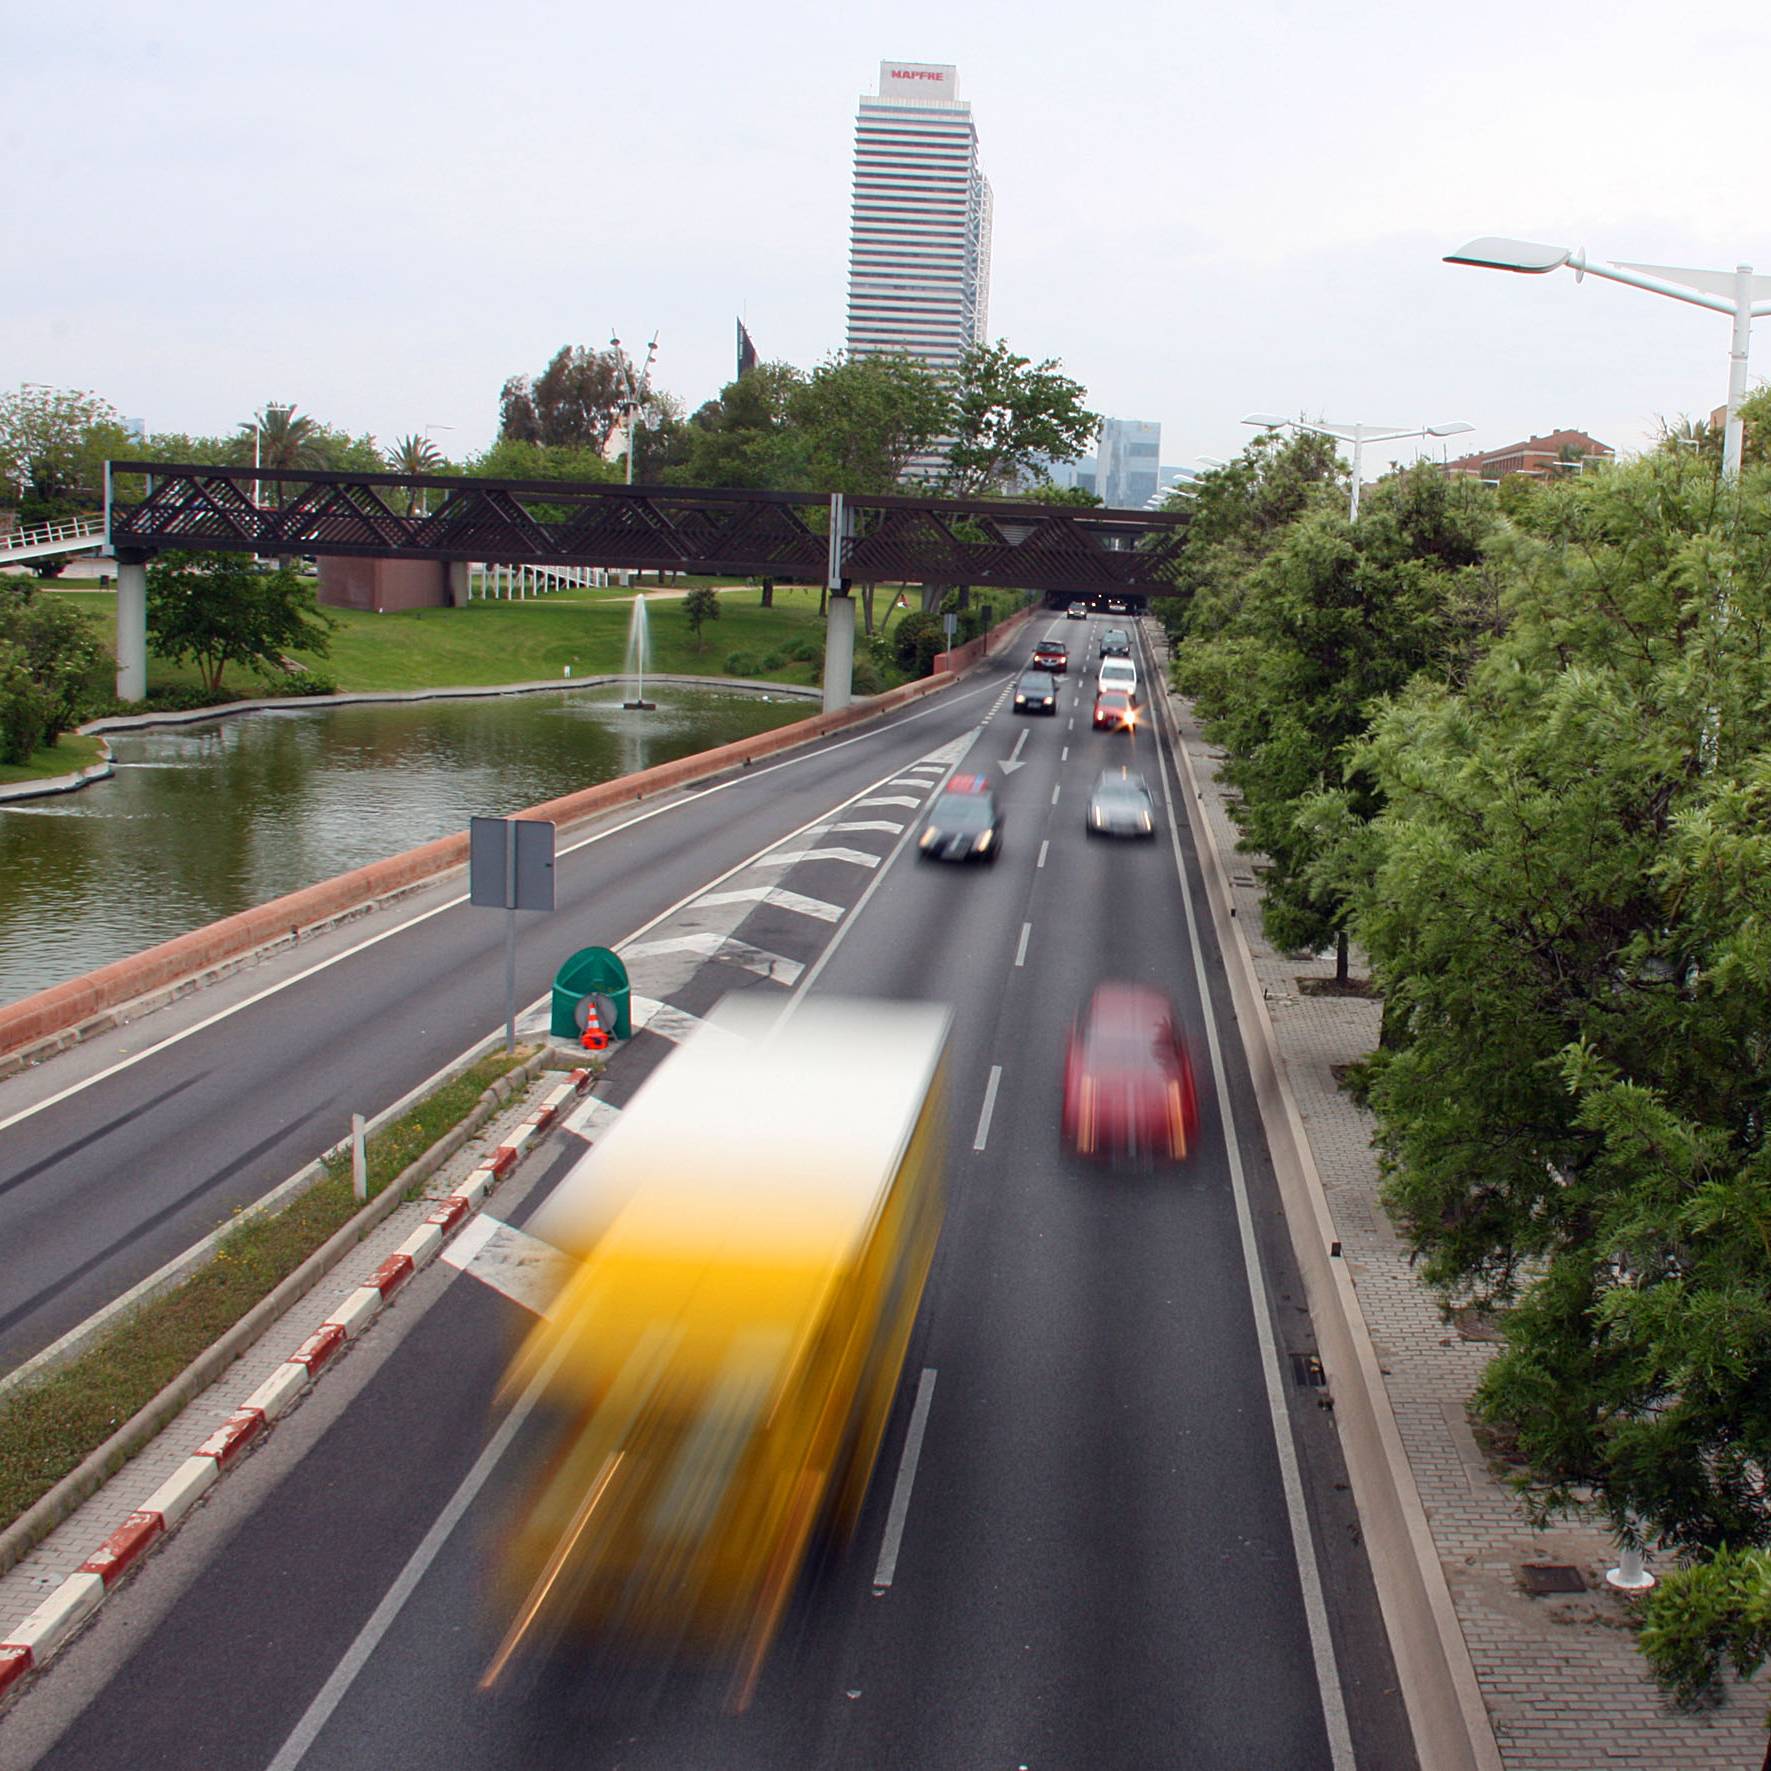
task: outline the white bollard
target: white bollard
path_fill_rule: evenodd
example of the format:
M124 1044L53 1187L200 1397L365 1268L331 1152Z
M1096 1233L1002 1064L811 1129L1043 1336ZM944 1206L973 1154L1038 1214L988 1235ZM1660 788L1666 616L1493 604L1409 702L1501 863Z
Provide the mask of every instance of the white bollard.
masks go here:
M1657 1578L1645 1568L1641 1548L1627 1544L1621 1547L1619 1565L1607 1570L1606 1582L1615 1589L1627 1592L1643 1592L1655 1586Z
M365 1120L362 1114L352 1114L351 1155L353 1196L358 1201L366 1200Z

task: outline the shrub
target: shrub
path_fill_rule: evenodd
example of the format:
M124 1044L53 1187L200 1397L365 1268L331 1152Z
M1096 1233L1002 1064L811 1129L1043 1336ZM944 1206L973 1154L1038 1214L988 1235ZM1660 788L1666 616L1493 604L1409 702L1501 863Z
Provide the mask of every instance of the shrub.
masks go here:
M857 695L870 696L880 694L885 686L877 662L866 652L858 651L854 657L851 676L851 691Z
M911 611L900 620L893 632L891 641L894 658L901 670L918 675L928 675L932 664L925 662L923 643L925 636L933 641L925 656L929 661L942 644L942 626L939 616L930 611Z
M767 674L778 671L783 668L785 660L780 652L770 652L763 657L760 662L760 669L762 673Z
M791 662L817 663L822 662L823 648L813 641L801 638L785 648L782 655Z
M735 650L726 656L723 667L726 674L742 677L752 677L758 674L758 662L754 654L744 650Z
M23 649L0 638L0 764L24 764L41 745L47 721L43 691L33 677Z

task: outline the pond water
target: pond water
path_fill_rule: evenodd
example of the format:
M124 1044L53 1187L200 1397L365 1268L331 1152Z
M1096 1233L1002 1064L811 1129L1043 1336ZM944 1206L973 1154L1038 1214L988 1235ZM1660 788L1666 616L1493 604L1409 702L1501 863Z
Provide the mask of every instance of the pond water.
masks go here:
M816 714L817 701L649 684L656 711L624 711L622 685L577 690L471 699L268 710L195 724L109 734L117 775L73 794L0 804L0 1001L11 1001L250 906L464 828L473 815L504 815L574 790Z

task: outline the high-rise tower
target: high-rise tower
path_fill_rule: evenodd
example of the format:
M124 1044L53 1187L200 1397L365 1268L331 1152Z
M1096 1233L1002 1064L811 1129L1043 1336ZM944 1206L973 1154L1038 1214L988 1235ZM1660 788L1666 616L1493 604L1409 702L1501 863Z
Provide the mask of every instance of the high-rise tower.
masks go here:
M878 94L861 96L856 126L847 337L849 355L902 350L937 368L954 365L966 346L983 342L986 336L992 201L989 182L981 172L971 106L957 98L955 66L881 61Z

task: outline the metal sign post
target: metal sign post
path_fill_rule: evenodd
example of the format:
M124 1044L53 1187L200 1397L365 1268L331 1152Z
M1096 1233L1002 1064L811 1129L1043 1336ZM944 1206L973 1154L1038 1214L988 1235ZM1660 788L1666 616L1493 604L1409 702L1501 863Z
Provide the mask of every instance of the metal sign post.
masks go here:
M516 914L518 910L552 912L555 907L554 881L555 825L545 821L475 817L470 820L470 904L480 907L502 908L506 913L506 1052L514 1050L516 995Z

